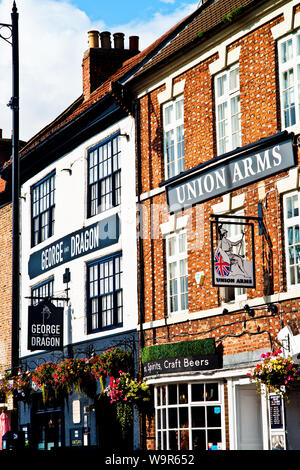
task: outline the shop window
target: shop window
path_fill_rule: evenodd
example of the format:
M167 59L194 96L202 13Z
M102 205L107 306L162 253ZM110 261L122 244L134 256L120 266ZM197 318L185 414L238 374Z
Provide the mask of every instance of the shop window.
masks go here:
M223 154L241 146L240 97L239 70L239 65L234 65L225 71L215 76L215 94L216 116L217 151L218 155Z
M299 231L300 223L299 209L300 197L300 191L287 194L283 197L284 213L285 246L287 277L287 283L289 287L300 287L300 235Z
M289 128L298 123L300 119L300 98L299 94L300 86L300 31L299 31L292 34L278 42L279 71L281 115L282 125L283 129Z
M39 284L31 288L31 302L34 307L36 305L45 299L53 297L54 278L51 278L46 281Z
M96 146L89 150L88 155L88 218L103 212L109 209L120 205L121 199L121 164L120 139L119 134Z
M163 125L164 147L165 169L165 178L168 179L179 174L185 170L184 132L184 101L182 96L181 96L167 103L163 107Z
M168 310L169 314L186 311L188 310L188 272L187 249L187 235L185 231L182 231L170 234L166 238L166 249L167 271L167 288Z
M97 331L114 327L121 326L123 322L123 303L122 280L122 256L118 254L88 264L88 290L87 294L88 298L88 310L87 314L88 322L88 333L92 333Z
M157 450L209 450L214 449L219 450L223 448L223 407L221 399L221 395L220 384L216 382L206 383L191 383L171 384L155 387L156 438L156 446Z
M55 201L55 173L52 173L31 187L31 200L32 222L31 228L32 240L32 246L35 246L52 236L54 233L54 223Z

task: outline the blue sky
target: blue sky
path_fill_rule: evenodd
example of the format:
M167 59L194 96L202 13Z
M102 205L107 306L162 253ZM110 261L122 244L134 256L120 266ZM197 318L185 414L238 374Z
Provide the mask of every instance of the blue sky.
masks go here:
M195 0L131 0L127 1L121 0L113 0L109 1L103 0L72 0L69 2L78 7L86 12L93 21L103 20L108 25L112 25L123 23L128 23L135 19L146 21L150 19L150 17L158 13L165 15L169 15L177 9L182 8L190 4L195 4Z
M82 60L84 52L88 46L88 31L93 29L110 31L111 33L120 32L125 33L125 47L128 47L128 37L132 35L139 36L140 51L145 48L194 10L198 4L198 0L27 0L16 0L19 16L20 78L20 138L27 141L52 121L82 94ZM11 134L11 111L7 106L11 96L11 47L6 43L0 40L0 127L3 131L3 137L8 138ZM0 0L0 23L7 23L11 21L12 0Z

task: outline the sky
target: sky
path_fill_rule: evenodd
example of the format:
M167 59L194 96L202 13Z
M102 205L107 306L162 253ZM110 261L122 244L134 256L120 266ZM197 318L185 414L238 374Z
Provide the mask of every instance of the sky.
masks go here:
M120 32L125 33L125 47L128 48L128 37L133 34L140 37L140 50L142 50L158 38L179 21L196 9L198 1L194 0L117 0L16 0L19 16L20 99L20 139L27 141L54 119L82 94L82 60L84 52L88 47L88 31L94 29L101 31ZM12 112L7 106L12 94L12 69L11 46L0 37L0 126L4 138L10 138L12 125ZM0 23L10 23L13 0L0 0ZM7 37L7 29L2 27L0 31L0 35Z

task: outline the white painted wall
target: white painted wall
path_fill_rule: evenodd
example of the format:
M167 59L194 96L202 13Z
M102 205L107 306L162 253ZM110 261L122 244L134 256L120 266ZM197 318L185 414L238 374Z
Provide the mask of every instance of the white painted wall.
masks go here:
M86 141L71 152L62 156L55 162L26 182L21 189L21 292L20 323L21 327L20 338L20 357L31 354L27 347L28 309L30 302L26 297L31 295L31 288L54 275L54 297L63 297L66 286L63 282L63 274L67 266L71 273L70 289L69 294L72 319L72 342L76 343L130 330L137 327L137 267L135 185L135 144L134 121L131 117L127 117ZM123 327L107 331L86 335L86 263L121 250L123 254ZM30 280L28 273L28 262L31 254L44 248L59 239L75 231L106 218L115 213L119 214L121 225L121 235L118 243L66 263ZM89 148L97 144L118 131L122 134L128 134L129 138L120 137L121 155L121 205L91 218L87 218L87 152ZM31 249L31 206L30 187L54 170L56 171L55 216L54 235L35 247ZM64 344L68 344L68 310L64 302L65 307L64 326ZM72 169L71 174L63 169Z

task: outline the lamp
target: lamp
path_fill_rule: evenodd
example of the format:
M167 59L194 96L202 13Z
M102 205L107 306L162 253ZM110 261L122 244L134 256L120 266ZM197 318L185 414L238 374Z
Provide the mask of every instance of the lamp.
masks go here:
M244 307L244 309L250 317L254 317L255 315L254 309L253 311L247 303Z
M272 313L270 314L274 314L278 313L278 307L274 304L272 303L268 305L268 309L266 309L270 312Z

